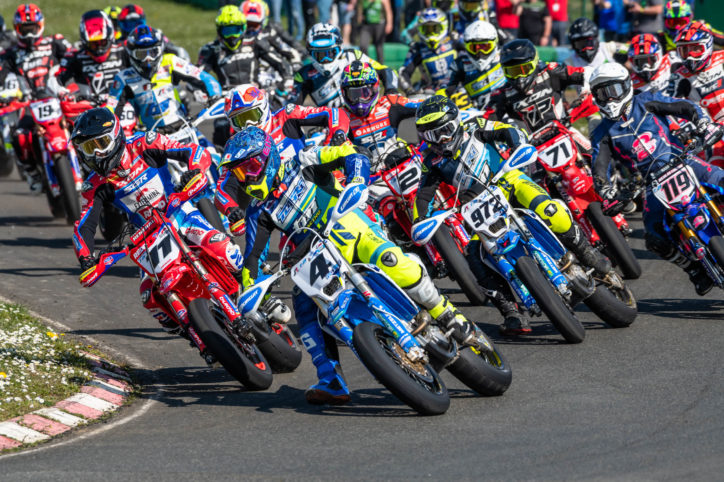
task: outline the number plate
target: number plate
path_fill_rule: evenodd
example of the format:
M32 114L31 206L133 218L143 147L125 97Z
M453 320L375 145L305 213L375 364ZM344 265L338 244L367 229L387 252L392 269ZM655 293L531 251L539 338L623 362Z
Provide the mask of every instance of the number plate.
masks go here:
M136 122L136 116L135 111L133 107L130 103L125 103L121 113L120 119L121 125L124 128L134 125Z
M568 163L576 152L573 147L570 138L567 136L560 136L555 139L553 143L544 148L542 147L539 148L539 158L541 162L550 168L556 169L561 167Z
M461 213L464 219L477 231L481 232L489 237L496 238L504 234L508 229L507 217L510 206L503 192L497 186L493 186L465 205L461 209Z
M655 197L668 206L679 203L683 204L687 204L696 197L696 192L697 184L695 180L695 175L691 167L678 164L673 167L667 167L656 172L653 176L652 187Z
M33 116L36 122L43 123L54 120L62 116L62 113L59 100L55 98L49 98L40 101L34 102L30 105Z
M339 266L335 259L324 247L323 242L317 241L313 246L309 253L298 263L293 268L291 272L291 277L294 282L303 292L309 296L324 299L331 301L337 293L344 288L344 283L339 282Z
M152 275L162 273L165 268L180 256L180 250L168 228L161 227L144 241L141 245L134 249L130 256L143 270Z
M414 158L413 158L394 168L384 172L383 176L391 191L397 196L401 196L405 197L414 194L417 190L422 174L420 163Z

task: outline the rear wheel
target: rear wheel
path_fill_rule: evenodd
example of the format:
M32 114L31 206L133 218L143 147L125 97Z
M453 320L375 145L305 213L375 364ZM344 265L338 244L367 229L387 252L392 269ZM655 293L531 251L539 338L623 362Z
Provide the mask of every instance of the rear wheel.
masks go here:
M433 242L443 258L448 269L455 279L457 283L466 295L471 304L481 306L485 304L487 300L486 296L479 285L476 278L463 254L455 241L453 233L451 229L448 225L442 225L438 230L433 237Z
M603 214L600 202L595 202L590 204L587 210L588 217L604 244L604 251L620 269L626 279L636 279L640 277L642 269L630 246L611 218Z
M470 346L460 350L458 358L452 363L446 367L453 375L471 389L484 396L500 396L508 389L512 381L512 371L505 357L495 347L493 353L478 351Z
M274 373L282 373L291 372L297 368L301 362L302 358L302 351L296 339L290 329L285 325L277 323L273 323L267 340L257 342L257 346L271 366Z
M516 272L535 299L541 309L565 339L568 343L581 343L585 337L585 330L581 323L572 312L547 279L542 274L536 262L528 256L523 256L518 259L516 266Z
M273 378L271 368L260 351L255 345L242 341L234 334L229 333L226 328L225 315L222 310L215 307L210 308L209 300L201 298L190 301L189 314L192 325L204 343L226 370L249 390L264 390L271 385Z
M353 341L355 350L362 362L378 381L403 402L421 414L430 415L436 415L444 413L448 409L450 402L448 392L439 375L429 364L410 361L404 351L391 334L379 325L369 322L363 322L355 327Z
M61 190L60 194L65 212L66 221L69 225L73 225L76 221L80 219L80 206L79 195L75 186L75 181L69 159L65 156L61 156L55 160L55 170Z

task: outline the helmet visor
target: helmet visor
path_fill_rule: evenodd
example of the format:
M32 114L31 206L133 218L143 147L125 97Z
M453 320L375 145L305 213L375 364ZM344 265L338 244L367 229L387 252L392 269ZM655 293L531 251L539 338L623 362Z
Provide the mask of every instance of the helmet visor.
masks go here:
M522 64L511 66L504 66L503 68L505 77L511 79L515 79L528 76L532 74L535 70L537 62L536 60L533 60Z
M612 101L617 101L623 99L629 91L629 81L622 81L619 80L599 85L592 88L592 93L597 103L602 104Z
M260 158L255 156L245 160L236 166L230 169L232 173L240 182L254 182L260 177L265 167L265 163Z
M572 46L574 50L578 51L591 50L595 49L595 41L594 37L583 37L585 38L580 38L572 40Z
M459 8L464 11L467 12L474 12L478 11L482 9L481 3L478 1L463 1L459 2Z
M262 118L263 113L262 109L258 107L254 107L254 108L247 110L242 111L230 116L230 121L233 126L240 130L250 125L258 125L258 124Z
M101 155L106 154L111 151L114 146L114 137L112 132L110 132L97 137L79 142L74 142L76 148L82 152L85 156L92 157L100 154Z
M429 37L439 35L443 33L443 25L439 23L425 23L420 26L419 30L424 36Z
M34 37L38 35L40 31L40 25L36 23L26 23L18 25L18 32L21 37Z
M344 90L345 97L349 102L353 104L370 102L374 98L375 94L374 89L370 86L363 86L361 87L345 87Z
M683 28L691 21L691 17L681 17L677 18L666 18L664 21L665 27L670 30L675 31L681 30Z
M706 50L705 46L699 43L691 43L687 44L677 44L677 52L682 59L693 58L700 58L705 55Z
M637 71L644 70L649 70L654 69L657 63L658 57L654 54L650 54L646 55L639 55L631 57L631 61L634 67Z
M229 26L224 26L220 28L219 32L222 37L226 39L234 37L239 37L243 34L244 30L243 25L227 25Z
M466 42L465 45L467 50L474 55L480 53L487 55L491 53L494 49L496 45L496 40L477 40L475 41Z
M132 57L137 60L143 62L154 61L161 56L163 49L161 45L149 48L141 48L133 49L131 52Z
M340 48L337 46L324 49L314 49L310 51L310 55L319 63L326 63L333 62L336 58L340 51Z
M425 141L437 144L441 144L449 142L457 129L459 123L457 119L453 119L438 127L427 130L421 130L418 128L420 135Z
M111 46L111 39L102 39L88 42L88 49L90 53L97 54L102 54L106 52Z

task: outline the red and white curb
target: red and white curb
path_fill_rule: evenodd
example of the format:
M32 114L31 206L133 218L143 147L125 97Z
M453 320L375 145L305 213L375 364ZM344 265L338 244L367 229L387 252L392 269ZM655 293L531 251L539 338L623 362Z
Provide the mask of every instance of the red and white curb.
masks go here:
M48 440L77 426L85 424L119 408L132 392L131 381L127 373L117 366L90 353L81 352L91 363L94 377L82 387L80 392L49 407L42 408L25 415L0 422L0 452L30 444Z

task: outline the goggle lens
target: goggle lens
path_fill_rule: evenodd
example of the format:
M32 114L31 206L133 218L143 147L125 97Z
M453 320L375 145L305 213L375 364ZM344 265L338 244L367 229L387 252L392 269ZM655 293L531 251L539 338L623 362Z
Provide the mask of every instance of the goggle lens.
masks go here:
M231 171L240 182L253 181L260 175L264 168L264 164L258 157L253 157L245 160L237 166L231 168Z
M152 61L157 59L162 53L162 48L159 46L155 47L149 48L140 48L132 50L132 55L136 60L143 61Z
M523 64L512 66L504 66L503 68L505 76L510 79L515 79L528 76L534 71L536 67L536 61L532 61Z
M334 61L340 50L338 46L333 48L326 49L320 50L311 50L310 54L316 61L322 63L326 63Z
M375 95L374 90L369 86L364 86L360 87L345 87L345 97L352 103L364 102L368 102L372 100Z
M447 142L451 139L457 128L457 120L452 120L439 127L423 131L420 134L422 138L426 141L438 144Z
M94 156L98 153L103 154L109 151L113 145L113 141L114 137L110 134L104 134L104 135L84 141L75 146L82 151L87 156Z
M466 43L468 51L474 54L479 53L488 54L492 52L495 47L496 43L495 41L474 41Z
M616 82L614 83L606 84L595 87L592 91L593 96L598 103L605 103L609 101L621 100L626 94L628 90L628 86L623 82Z
M677 52L682 59L685 59L691 57L698 58L703 56L706 50L704 46L695 42L694 44L685 44L677 46Z
M256 107L246 111L242 111L230 117L230 121L232 125L239 129L243 129L249 125L257 125L262 117L262 112L260 108Z

